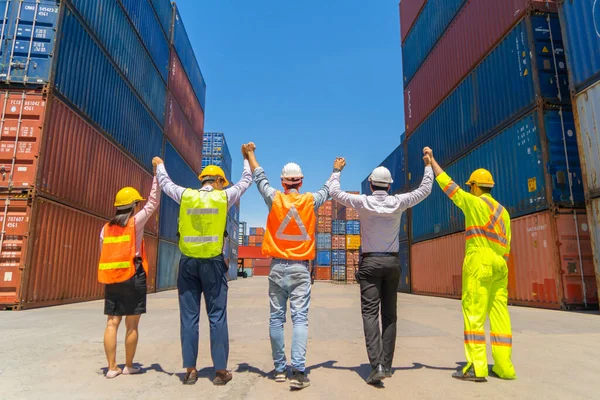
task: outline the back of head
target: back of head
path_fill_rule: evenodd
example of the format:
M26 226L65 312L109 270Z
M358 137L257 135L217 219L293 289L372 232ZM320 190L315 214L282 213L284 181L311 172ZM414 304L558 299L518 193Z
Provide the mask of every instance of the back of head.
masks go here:
M372 187L373 192L379 190L385 191L389 191L390 186L393 182L392 176L390 171L386 168L382 166L379 167L375 168L369 177L369 181Z
M295 163L288 163L283 167L281 175L281 179L282 185L286 191L289 190L299 190L302 185L304 176L302 171L299 165Z

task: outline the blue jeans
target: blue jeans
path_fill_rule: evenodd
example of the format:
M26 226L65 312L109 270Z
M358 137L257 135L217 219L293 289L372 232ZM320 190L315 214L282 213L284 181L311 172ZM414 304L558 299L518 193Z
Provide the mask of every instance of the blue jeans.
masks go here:
M291 364L293 369L304 373L306 360L306 352L308 336L308 312L310 303L311 281L308 262L274 259L271 265L269 278L270 314L270 335L273 359L276 371L281 372L285 371L287 363L285 353L284 324L286 320L287 302L289 298L293 330L291 357Z
M201 295L204 294L210 328L211 355L215 370L226 370L229 352L229 342L227 318L227 297L228 293L227 268L222 255L211 259L199 259L191 258L181 255L177 285L179 296L182 353L183 357L183 368L190 368L196 367L199 343L199 320Z

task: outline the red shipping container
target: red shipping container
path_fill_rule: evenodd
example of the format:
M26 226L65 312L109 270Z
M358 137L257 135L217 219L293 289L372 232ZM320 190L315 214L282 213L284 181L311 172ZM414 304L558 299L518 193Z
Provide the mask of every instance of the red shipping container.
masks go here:
M356 274L358 271L358 265L347 265L346 268L346 282L349 283L357 283L355 279Z
M165 132L168 139L180 153L184 159L196 174L200 174L202 170L202 142L194 132L180 106L170 91L167 98L166 121L166 128Z
M331 200L327 200L318 210L318 217L325 216L329 216L331 217L332 206L332 202Z
M346 256L347 265L354 265L358 266L359 265L360 257L360 252L356 250L352 250L354 251L347 251Z
M407 138L492 49L530 9L547 10L547 0L506 0L500 1L478 0L470 0L460 11L416 73L404 92L406 134ZM556 1L550 1L552 10L556 10Z
M317 232L320 233L331 233L332 229L332 221L331 216L319 216L317 222Z
M41 197L32 198L25 195L16 195L1 199L8 205L0 216L0 221L6 230L0 245L0 308L31 308L98 299L103 297L104 287L97 280L97 266L100 249L99 234L106 220L45 199ZM149 292L154 291L155 285L157 246L158 242L157 238L146 235L146 244L150 267L148 281Z
M410 30L416 21L418 16L426 2L426 0L401 0L399 4L400 19L401 35L401 40L403 44Z
M204 112L196 96L185 71L174 49L171 49L171 55L169 79L168 86L173 95L181 107L191 126L195 134L202 140L204 131Z
M344 235L333 235L332 238L332 249L337 250L342 250L346 249L346 236Z
M580 263L582 265L588 305L596 304L598 300L589 232L584 214L577 215L577 225L572 214L563 214L555 215L551 212L545 211L516 219L511 222L512 233L511 254L509 261L509 300L511 304L548 308L560 308L581 307L583 303L583 285ZM462 266L465 244L464 232L454 235L416 244L411 247L411 256L412 292L418 294L426 294L457 298L461 297L462 277ZM579 256L580 250L582 256L580 261Z
M326 281L331 280L331 267L329 266L324 267L322 266L317 266L316 268L315 275L315 279L321 281L325 280Z
M36 188L42 193L60 202L109 218L115 214L114 196L122 187L131 186L139 190L146 199L150 193L153 177L105 137L93 128L71 109L53 97L50 101L51 106L44 133L45 142L43 153L40 159L39 183ZM146 226L147 231L157 235L159 213L158 209Z

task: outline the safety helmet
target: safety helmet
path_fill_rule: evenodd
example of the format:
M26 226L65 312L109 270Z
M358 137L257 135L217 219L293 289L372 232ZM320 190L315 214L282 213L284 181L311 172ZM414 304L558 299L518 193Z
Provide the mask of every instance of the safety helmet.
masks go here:
M283 167L281 175L282 183L291 185L299 183L304 177L301 169L299 165L295 163L288 163Z
M199 179L203 182L207 179L219 177L223 179L224 181L224 187L227 187L229 184L224 172L220 167L213 165L207 165L209 166L205 167L199 176Z
M493 188L495 184L492 175L488 170L482 168L474 171L471 175L466 185L471 185L475 184L481 187Z
M129 187L124 187L116 194L114 206L118 209L123 209L130 208L134 204L139 201L143 201L144 200L140 194L135 188Z
M386 168L382 166L375 168L369 177L369 181L377 186L385 186L389 185L393 183L391 172Z

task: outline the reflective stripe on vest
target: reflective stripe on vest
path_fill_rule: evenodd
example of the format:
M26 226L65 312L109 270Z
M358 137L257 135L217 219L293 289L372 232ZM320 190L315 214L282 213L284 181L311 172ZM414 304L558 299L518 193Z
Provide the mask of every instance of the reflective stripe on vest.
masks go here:
M136 230L134 217L130 219L125 227L115 225L105 224L103 231L103 240L100 258L98 265L98 282L106 284L111 284L123 282L135 275L136 271L135 259L136 255ZM144 269L147 273L147 264L144 247L142 241L142 257Z
M130 235L122 235L124 236L114 237L105 237L103 240L103 244L109 244L118 243L129 242L132 240L131 239Z
M294 241L301 242L310 240L310 237L303 222L298 213L297 209L293 205L284 219L281 223L279 229L277 230L276 237L281 240ZM297 235L291 235L283 233L293 219L296 223L301 233Z
M100 263L99 266L99 270L103 270L125 269L130 268L130 262L115 262L111 263Z
M202 190L186 189L182 196L179 217L179 248L184 255L193 258L212 258L222 254L224 241L223 234L226 228L228 200L225 191L215 190Z

